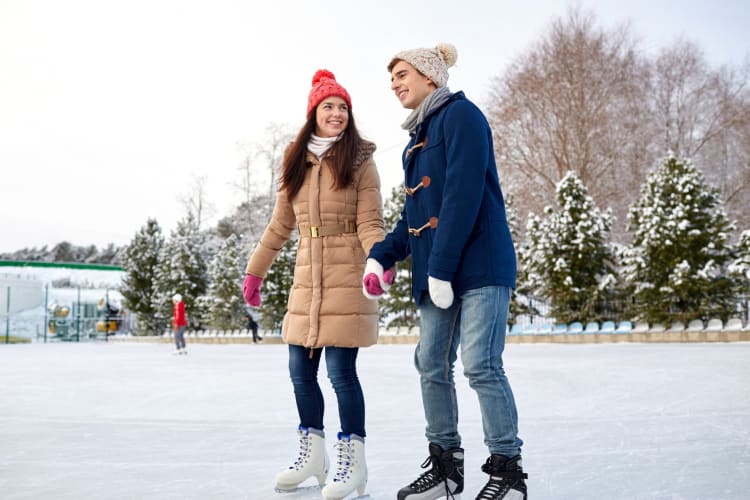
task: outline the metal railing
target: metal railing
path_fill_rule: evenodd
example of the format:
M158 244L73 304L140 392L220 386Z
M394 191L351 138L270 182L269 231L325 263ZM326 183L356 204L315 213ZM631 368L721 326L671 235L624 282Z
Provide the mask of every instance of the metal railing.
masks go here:
M50 288L45 285L43 303L36 307L18 311L17 303L14 311L14 287L7 287L3 290L4 300L0 307L0 343L39 341L43 342L54 341L73 341L106 340L111 334L128 332L135 318L125 312L114 314L102 304L83 299L81 293L89 290L79 288L64 291L69 295L74 294L75 298L50 302ZM110 290L102 290L103 299L108 305ZM60 289L54 290L59 293Z

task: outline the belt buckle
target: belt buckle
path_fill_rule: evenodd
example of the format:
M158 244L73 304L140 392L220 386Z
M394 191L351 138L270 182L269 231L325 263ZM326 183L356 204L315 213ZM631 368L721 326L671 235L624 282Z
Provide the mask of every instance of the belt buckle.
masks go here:
M317 226L311 226L310 229L310 233L312 238L318 238L320 237L319 232L319 227Z

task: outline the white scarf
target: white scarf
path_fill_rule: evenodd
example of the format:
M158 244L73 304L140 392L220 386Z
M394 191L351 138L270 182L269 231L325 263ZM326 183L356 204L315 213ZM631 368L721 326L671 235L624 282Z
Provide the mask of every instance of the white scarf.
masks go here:
M343 133L335 137L319 137L312 133L306 148L320 160L323 156L343 135Z

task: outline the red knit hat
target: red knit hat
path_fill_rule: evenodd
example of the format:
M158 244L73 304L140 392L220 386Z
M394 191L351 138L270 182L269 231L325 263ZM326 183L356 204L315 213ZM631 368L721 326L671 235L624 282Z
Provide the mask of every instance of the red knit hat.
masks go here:
M345 100L350 109L352 106L350 97L346 89L337 83L333 73L324 69L319 69L314 75L312 81L312 87L308 99L307 116L309 117L312 110L324 99L331 96L338 96Z

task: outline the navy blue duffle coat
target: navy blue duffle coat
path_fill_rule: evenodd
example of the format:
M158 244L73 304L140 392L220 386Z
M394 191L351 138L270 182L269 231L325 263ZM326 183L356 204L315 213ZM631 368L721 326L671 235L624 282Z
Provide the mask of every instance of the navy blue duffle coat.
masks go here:
M483 113L461 92L457 92L444 104L427 115L412 135L402 155L405 187L414 189L412 194L406 194L404 208L399 221L385 239L372 247L368 257L376 259L385 269L412 255L412 293L417 304L422 304L423 294L428 293L427 275L450 282L458 298L465 291L492 285L515 287L516 273L516 256L507 221L494 155L491 129Z

